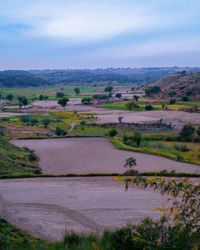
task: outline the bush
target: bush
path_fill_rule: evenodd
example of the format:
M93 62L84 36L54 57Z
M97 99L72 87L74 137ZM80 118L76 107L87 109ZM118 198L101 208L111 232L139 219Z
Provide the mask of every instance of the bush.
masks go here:
M56 94L56 98L60 98L64 97L64 93L62 92L57 92Z
M169 104L172 105L176 103L176 99L170 99Z
M184 141L189 142L192 140L193 134L195 133L195 129L191 124L187 124L185 125L184 125L180 133L179 132L179 137L180 141Z
M145 107L145 111L146 110L148 111L153 110L153 106L151 105L146 105Z
M120 93L116 93L115 97L117 98L121 98L122 96L122 94Z
M68 133L66 131L59 127L56 127L55 135L56 134L58 136L64 136Z
M116 129L111 129L108 134L110 136L108 137L113 137L117 135L117 133L118 133Z
M188 96L184 96L180 99L184 102L188 102L190 100Z

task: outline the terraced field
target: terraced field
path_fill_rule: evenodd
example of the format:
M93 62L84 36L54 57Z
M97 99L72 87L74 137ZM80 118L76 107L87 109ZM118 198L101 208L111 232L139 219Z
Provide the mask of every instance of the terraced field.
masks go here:
M115 228L132 222L136 223L140 221L145 217L150 217L156 219L161 214L153 209L161 206L164 199L160 194L151 190L145 190L132 188L127 192L124 191L124 184L114 180L110 177L89 177L71 178L67 178L45 178L6 180L0 180L0 216L6 219L11 223L16 225L35 236L50 240L58 240L62 238L64 234L72 230L79 233L95 232L99 233L106 228Z
M123 166L126 159L130 157L135 157L137 161L137 165L136 169L141 172L169 170L168 171L174 170L177 172L196 173L200 173L200 166L186 163L179 162L159 156L120 150L116 149L107 139L101 138L60 138L58 139L44 139L22 140L14 140L11 142L20 147L27 147L34 150L40 159L40 163L43 173L48 174L67 174L71 173L75 174L98 173L123 173L125 170Z

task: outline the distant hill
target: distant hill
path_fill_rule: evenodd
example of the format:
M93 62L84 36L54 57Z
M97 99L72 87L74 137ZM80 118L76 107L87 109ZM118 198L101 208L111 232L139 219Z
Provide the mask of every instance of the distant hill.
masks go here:
M35 75L27 71L7 70L9 71L1 71L0 74L0 87L26 87L33 86L31 87L38 86L42 86L49 85L49 82L45 79L41 77Z
M151 68L118 68L96 69L92 70L88 69L78 69L56 70L28 70L30 71L16 70L0 71L0 87L19 87L42 86L53 85L57 84L72 85L77 85L102 84L110 84L114 85L118 84L123 85L143 85L155 82L161 78L184 70L191 72L197 72L200 68L190 68L186 67L182 68L174 67L155 67Z
M186 96L196 98L200 98L200 72L192 73L187 73L184 71L180 73L167 76L159 80L152 85L157 86L161 87L161 94L159 94L163 97L181 97Z

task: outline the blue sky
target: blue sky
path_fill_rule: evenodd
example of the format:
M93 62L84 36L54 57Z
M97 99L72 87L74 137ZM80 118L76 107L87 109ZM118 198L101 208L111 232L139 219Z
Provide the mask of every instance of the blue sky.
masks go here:
M47 68L82 68L115 67L138 67L161 66L200 66L200 0L194 0L93 0L0 0L0 69L24 69Z

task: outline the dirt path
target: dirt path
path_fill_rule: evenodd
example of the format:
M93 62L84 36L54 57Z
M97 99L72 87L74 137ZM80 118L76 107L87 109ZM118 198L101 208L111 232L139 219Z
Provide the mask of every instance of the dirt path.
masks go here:
M159 156L120 150L116 149L107 139L99 138L62 138L58 139L48 139L26 140L12 140L13 143L21 147L25 146L35 150L40 159L40 166L42 169L43 173L50 174L67 174L72 173L76 174L97 173L122 173L126 171L123 166L126 159L130 157L135 157L137 161L136 169L141 172L150 171L159 171L166 170L170 171L174 170L178 172L196 173L200 173L200 166L186 163L179 162Z
M154 208L163 206L164 198L157 192L151 190L147 190L132 188L127 192L124 191L124 184L114 180L110 177L83 177L81 178L47 178L0 180L0 216L6 219L10 222L24 229L35 236L50 240L58 240L62 238L64 233L71 231L79 233L98 232L102 232L102 229L119 227L128 223L137 223L147 216L155 219L159 217L160 213L154 210Z

